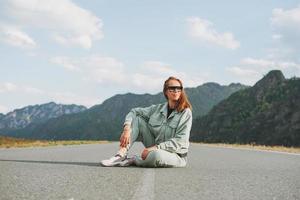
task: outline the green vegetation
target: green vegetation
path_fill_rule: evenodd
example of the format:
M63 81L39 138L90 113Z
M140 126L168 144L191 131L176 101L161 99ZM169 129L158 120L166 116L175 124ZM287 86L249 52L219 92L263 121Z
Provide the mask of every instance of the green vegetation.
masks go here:
M217 105L205 116L198 118L194 121L192 132L192 141L215 142L222 142L247 144L252 143L268 145L300 146L300 80L296 78L285 80L280 71L275 70L271 72L251 88L244 89L235 93L228 98Z

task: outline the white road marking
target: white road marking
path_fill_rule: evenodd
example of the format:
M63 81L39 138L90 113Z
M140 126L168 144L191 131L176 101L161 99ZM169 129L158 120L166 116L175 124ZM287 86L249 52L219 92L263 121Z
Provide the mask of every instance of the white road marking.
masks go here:
M145 169L145 172L142 178L141 184L140 185L137 189L132 199L133 200L154 200L154 194L155 172L153 168Z

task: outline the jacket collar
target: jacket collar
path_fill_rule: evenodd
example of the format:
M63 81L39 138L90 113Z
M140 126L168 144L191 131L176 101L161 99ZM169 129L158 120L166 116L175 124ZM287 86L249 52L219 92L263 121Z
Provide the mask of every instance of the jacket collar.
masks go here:
M166 117L167 116L168 108L168 102L166 102L160 110L161 113ZM169 118L173 117L174 115L178 113L179 112L175 109L169 116Z

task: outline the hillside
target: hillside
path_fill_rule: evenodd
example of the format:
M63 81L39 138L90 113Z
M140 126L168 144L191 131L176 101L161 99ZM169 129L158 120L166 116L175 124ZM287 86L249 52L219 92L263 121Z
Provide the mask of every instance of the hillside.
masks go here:
M215 106L206 116L199 117L194 120L191 136L191 140L195 141L233 143L251 143L271 145L300 146L300 78L285 79L281 71L277 70L272 70L252 87L235 93Z

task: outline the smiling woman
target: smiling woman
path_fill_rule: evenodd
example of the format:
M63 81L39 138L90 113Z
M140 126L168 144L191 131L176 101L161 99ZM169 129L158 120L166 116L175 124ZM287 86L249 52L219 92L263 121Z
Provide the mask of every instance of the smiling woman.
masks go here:
M123 132L120 139L120 149L116 155L106 160L101 161L101 166L127 166L134 165L142 167L185 167L187 163L187 155L189 144L189 139L192 122L192 108L183 88L183 85L180 79L174 77L170 77L164 82L163 92L168 102L162 104L154 105L144 108L133 108L127 115L125 119ZM133 143L138 140L141 140L145 147L140 156L127 157L127 153Z

